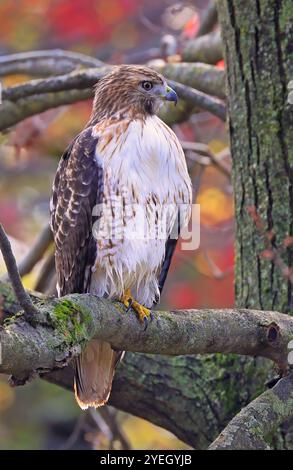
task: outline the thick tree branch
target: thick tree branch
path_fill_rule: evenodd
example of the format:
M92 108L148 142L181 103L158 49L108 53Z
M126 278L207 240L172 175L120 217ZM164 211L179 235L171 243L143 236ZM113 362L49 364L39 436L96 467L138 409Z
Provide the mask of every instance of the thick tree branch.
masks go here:
M249 450L258 449L269 450L270 448L265 439L269 434L273 433L280 424L293 417L293 375L292 373L286 377L279 380L273 388L266 391L251 402L248 406L244 408L234 417L209 448L211 450Z
M14 102L10 101L4 101L0 106L0 132L20 122L28 117L38 114L49 109L55 108L62 105L69 104L88 99L93 96L93 91L89 88L84 90L71 90L54 93L47 93L35 95L20 99Z
M64 74L72 71L79 67L98 67L104 65L102 61L84 54L58 49L54 50L45 50L19 53L2 56L0 58L0 76L5 76L13 74L27 74L33 76L40 76Z
M226 119L226 107L224 103L220 100L216 98L213 98L206 94L169 79L168 82L175 90L179 96L189 103L204 110L208 111L218 117L223 121L227 120Z
M117 369L110 400L110 404L120 409L144 418L171 431L179 438L196 448L206 448L215 438L227 423L238 412L240 407L247 405L251 396L258 393L266 379L270 363L261 359L249 361L242 357L227 355L224 359L221 355L187 356L171 356L137 354L128 352ZM20 307L9 284L0 283L0 310L6 319L20 311ZM73 374L71 367L66 367L46 374L41 373L41 377L68 389L72 390ZM14 379L16 384L20 384L26 380L28 374ZM65 350L57 350L60 359L58 366L62 366L62 359ZM143 335L134 316L130 315L138 332ZM118 313L120 320L129 319L128 315ZM15 318L7 321L20 321L24 324L21 318ZM32 297L34 302L38 302L38 297ZM178 404L178 397L180 397L180 408ZM247 381L247 377L255 378ZM17 326L12 326L13 331Z
M188 63L184 62L178 63L167 63L162 60L158 60L150 63L150 66L164 75L167 79L171 79L186 85L208 94L216 96L224 100L226 95L225 90L225 71L211 65L203 63Z
M1 111L0 116L0 130L3 130L15 124L28 117L39 113L51 108L89 98L93 96L93 86L98 80L102 76L109 71L108 67L97 69L90 69L85 71L73 72L67 75L63 75L44 79L35 80L3 90L3 96L4 100L0 107ZM187 101L189 106L195 106L209 111L225 121L226 108L222 101L207 95L194 89L173 81L169 81L170 85L175 89L180 97Z
M218 19L217 9L216 4L214 0L211 0L209 5L207 9L205 10L201 19L201 23L197 34L197 38L208 33L213 30L213 29L217 23Z
M63 367L72 356L79 354L84 344L93 337L100 338L110 343L115 349L156 354L177 355L221 352L227 354L232 353L266 357L274 361L282 368L287 366L288 343L293 336L293 319L276 312L266 312L241 309L207 310L191 310L168 312L156 312L155 317L146 330L138 323L134 314L127 313L119 302L114 303L88 294L73 294L59 299L43 299L36 303L39 312L32 327L21 315L12 321L0 332L2 348L2 363L0 367L0 373L5 373L23 379L37 372L43 372L59 367Z
M83 89L91 87L103 76L112 70L113 66L105 65L98 68L88 68L84 70L70 71L70 73L64 74L46 79L38 79L32 80L23 84L4 89L2 92L2 100L8 100L15 101L20 98L25 98L29 96L45 92L62 91L72 89ZM149 65L153 68L164 75L168 78L187 85L205 93L217 96L221 98L225 98L225 72L211 65L198 63L198 64L183 63L165 64L164 61L155 61ZM2 58L0 56L0 67Z
M23 84L14 86L9 88L3 89L2 94L2 100L16 101L22 98L26 98L33 95L70 90L82 90L92 88L98 81L103 76L111 71L113 67L105 66L106 67L94 68L72 72L68 74L60 75L44 79L38 79L32 80Z
M215 64L223 58L223 47L220 32L216 31L199 37L191 40L187 43L182 53L182 58L184 62L202 62L210 64Z

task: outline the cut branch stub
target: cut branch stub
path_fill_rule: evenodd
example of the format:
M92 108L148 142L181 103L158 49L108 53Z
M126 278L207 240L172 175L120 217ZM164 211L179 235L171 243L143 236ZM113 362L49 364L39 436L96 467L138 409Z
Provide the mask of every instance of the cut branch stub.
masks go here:
M269 343L276 343L276 342L278 338L280 329L276 323L273 323L269 325L267 329L267 338Z

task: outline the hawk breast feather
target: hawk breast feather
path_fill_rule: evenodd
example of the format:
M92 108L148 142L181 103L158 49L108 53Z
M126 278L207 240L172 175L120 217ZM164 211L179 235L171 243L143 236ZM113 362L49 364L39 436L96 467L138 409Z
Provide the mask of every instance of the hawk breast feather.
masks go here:
M169 238L158 243L151 240L146 244L138 240L126 240L123 246L112 239L107 250L103 249L103 244L107 242L107 238L96 241L91 230L95 221L92 214L94 205L111 202L111 197L127 185L129 194L136 195L135 200L144 208L150 198L155 201L154 205L156 211L165 204L181 204L191 205L191 187L183 152L176 136L158 117L152 116L145 121L124 119L100 124L86 129L76 137L61 159L54 183L51 204L51 223L56 245L56 266L59 295L92 291L98 295L120 296L124 288L139 285L144 277L139 293L142 302L154 302L162 289L165 281L176 244L176 240ZM108 172L114 177L114 185L109 191ZM129 227L134 226L134 219L124 223L127 232ZM102 226L103 214L99 221ZM172 229L170 225L168 234Z

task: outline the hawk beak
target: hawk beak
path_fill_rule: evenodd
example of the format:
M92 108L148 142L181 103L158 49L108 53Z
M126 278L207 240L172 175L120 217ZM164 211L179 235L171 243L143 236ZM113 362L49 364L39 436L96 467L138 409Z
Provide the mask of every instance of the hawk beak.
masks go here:
M167 86L166 89L165 96L165 100L168 101L173 101L175 104L176 106L178 99L176 92L169 86Z

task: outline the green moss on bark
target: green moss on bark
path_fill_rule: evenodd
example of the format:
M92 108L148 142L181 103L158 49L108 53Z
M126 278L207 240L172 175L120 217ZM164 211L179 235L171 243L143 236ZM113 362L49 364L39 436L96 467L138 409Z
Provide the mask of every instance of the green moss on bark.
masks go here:
M50 321L55 328L65 337L66 344L71 345L81 341L83 345L90 337L91 313L82 308L77 304L69 300L65 299L57 302L54 308L53 313L50 317Z

